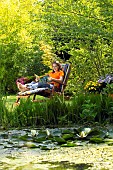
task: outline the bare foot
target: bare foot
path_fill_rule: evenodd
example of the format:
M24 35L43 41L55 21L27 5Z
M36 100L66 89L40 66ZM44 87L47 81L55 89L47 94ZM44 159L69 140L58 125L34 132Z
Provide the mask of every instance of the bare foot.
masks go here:
M17 85L18 89L22 92L28 91L30 89L25 86L27 85L22 85L22 84L18 82Z

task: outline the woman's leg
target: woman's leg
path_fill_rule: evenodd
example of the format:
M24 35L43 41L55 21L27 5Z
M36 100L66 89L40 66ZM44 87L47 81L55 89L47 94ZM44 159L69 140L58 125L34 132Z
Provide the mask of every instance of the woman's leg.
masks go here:
M32 83L34 84L30 83L25 85L20 84L22 83L18 83L18 85L17 85L20 91L22 92L30 90L33 90L39 88L50 88L50 89L54 86L46 83L38 82L36 83Z
M38 88L50 88L50 84L41 82L38 83Z
M39 88L50 88L50 84L45 83L41 82L37 82L37 83L27 85L27 88L30 88L31 90Z
M25 86L27 85L22 85L21 83L17 82L17 86L20 91L23 92L24 92L29 90L30 89Z

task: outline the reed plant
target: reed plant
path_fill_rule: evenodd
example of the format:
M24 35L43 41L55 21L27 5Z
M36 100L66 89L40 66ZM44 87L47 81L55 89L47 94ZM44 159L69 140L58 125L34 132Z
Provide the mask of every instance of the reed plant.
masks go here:
M80 113L82 112L82 106L84 102L85 97L84 94L77 94L79 95L74 95L70 101L69 103L68 101L68 121L70 121L75 124L80 123L82 121L80 117Z
M66 123L67 125L67 121L65 122L66 119L65 119L68 113L68 109L65 101L64 100L63 96L54 95L56 96L52 97L52 99L48 100L48 102L46 104L46 119L49 124L51 124L55 125L60 124L64 125Z
M10 116L9 111L6 106L6 98L3 98L2 94L0 94L0 126L1 126L5 127L8 123L9 119L9 114Z
M81 124L91 122L97 122L101 123L105 122L112 123L113 121L113 98L106 95L100 94L93 94L84 93L73 96L69 101L64 100L64 96L59 96L57 95L43 102L32 102L30 99L26 100L21 100L20 105L12 108L7 106L9 105L5 103L7 99L2 97L0 100L0 126L3 126L4 128L13 127L27 127L31 126L34 127L39 126L37 127L44 126L55 126L55 125L59 126L70 125Z
M15 107L15 109L13 110L14 116L13 123L14 125L17 121L18 125L19 126L31 126L44 125L45 123L45 113L46 107L44 102L44 104L40 102L34 103L29 99L27 101L23 100L21 100L21 102L19 106Z

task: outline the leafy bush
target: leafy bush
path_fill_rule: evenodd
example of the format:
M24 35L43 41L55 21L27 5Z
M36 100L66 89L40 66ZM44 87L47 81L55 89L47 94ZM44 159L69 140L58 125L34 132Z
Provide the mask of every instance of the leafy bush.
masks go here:
M104 87L104 92L108 94L113 94L113 82L112 84L107 84L105 89Z

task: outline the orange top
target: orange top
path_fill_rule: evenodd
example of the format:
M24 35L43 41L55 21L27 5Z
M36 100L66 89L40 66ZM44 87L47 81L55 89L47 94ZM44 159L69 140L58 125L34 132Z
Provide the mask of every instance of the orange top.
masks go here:
M51 72L50 71L49 76L56 79L60 79L61 76L64 76L64 72L60 70L61 71L55 72ZM50 83L54 84L54 87L55 85L58 89L60 84L56 82L55 83L54 81Z

